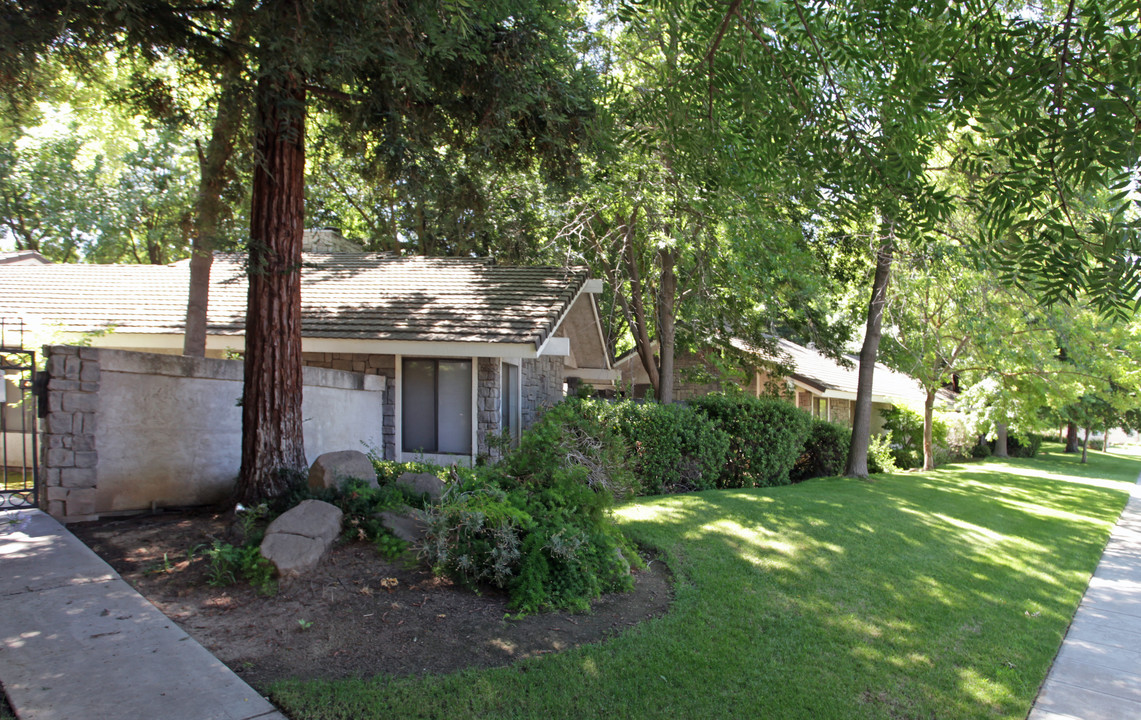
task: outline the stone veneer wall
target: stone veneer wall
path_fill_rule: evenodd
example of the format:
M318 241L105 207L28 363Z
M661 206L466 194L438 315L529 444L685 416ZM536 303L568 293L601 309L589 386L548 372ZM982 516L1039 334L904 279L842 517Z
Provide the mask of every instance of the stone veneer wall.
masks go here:
M97 456L95 445L96 417L101 374L97 349L68 346L51 346L44 349L49 375L47 402L48 415L45 420L45 432L42 443L44 488L40 495L41 507L57 519L68 520L95 519Z
M563 373L564 363L562 358L557 356L544 356L536 359L525 359L521 361L520 373L521 395L521 425L524 430L535 422L541 415L544 410L558 403L564 398L563 383Z
M392 459L396 457L395 445L396 429L395 404L396 392L396 361L394 355L303 352L303 364L307 366L349 371L364 374L385 376L387 380L384 395L383 421L384 459Z
M478 358L477 417L477 454L486 454L489 460L495 463L499 458L499 452L488 445L488 438L497 435L501 432L502 361L498 358Z
M852 426L852 401L846 399L828 398L831 423L832 422L839 424Z

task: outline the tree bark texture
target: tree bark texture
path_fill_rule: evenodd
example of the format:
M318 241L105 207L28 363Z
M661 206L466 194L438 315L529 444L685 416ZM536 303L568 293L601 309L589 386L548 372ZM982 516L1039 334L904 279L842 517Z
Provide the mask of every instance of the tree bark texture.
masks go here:
M189 265L190 276L183 355L201 357L205 355L210 277L214 250L219 246L219 224L225 205L222 200L226 174L242 118L247 95L242 77L243 67L240 57L235 56L228 59L222 69L221 88L210 137L205 152L200 154L199 163L200 177L195 209L194 233L192 237L192 252ZM237 3L229 40L237 44L247 43L250 2Z
M936 394L935 390L927 389L925 398L924 411L923 444L924 462L923 469L927 471L935 469L935 462L933 442L933 411Z
M995 431L996 437L995 444L994 457L1009 458L1008 445L1008 428L1006 423L996 423Z
M677 287L677 277L675 273L676 255L673 251L663 249L658 252L661 265L661 284L658 302L659 370L658 402L669 405L674 399L674 368L676 331L675 310Z
M1078 428L1075 422L1068 422L1066 428L1066 443L1064 452L1069 453L1075 453L1079 452L1078 445Z
M257 89L257 160L253 183L249 263L249 285L245 340L242 459L236 495L237 502L256 502L279 495L288 490L292 472L306 468L302 429L302 379L300 291L301 244L304 219L304 90L300 77L277 77L260 79Z
M1089 439L1091 429L1088 425L1084 430L1084 438L1082 444L1080 463L1084 464L1087 463L1087 455Z
M844 476L863 478L868 476L867 462L870 431L873 379L874 369L881 337L883 316L886 300L894 247L893 238L889 237L880 246L876 255L876 264L865 335L859 358L857 398L854 406L852 436Z
M658 365L655 361L649 336L646 312L643 300L643 288L636 250L634 246L634 237L638 214L637 206L632 213L624 234L623 258L630 287L630 311L636 326L631 327L637 352L650 381L656 397L660 397L660 377Z

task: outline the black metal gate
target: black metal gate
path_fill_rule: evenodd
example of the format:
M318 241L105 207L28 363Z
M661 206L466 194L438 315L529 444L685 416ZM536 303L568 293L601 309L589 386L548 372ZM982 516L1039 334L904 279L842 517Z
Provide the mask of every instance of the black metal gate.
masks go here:
M39 470L39 452L37 428L37 403L33 391L36 376L34 351L24 349L25 329L22 322L0 318L0 372L4 387L0 395L0 477L0 510L38 506Z

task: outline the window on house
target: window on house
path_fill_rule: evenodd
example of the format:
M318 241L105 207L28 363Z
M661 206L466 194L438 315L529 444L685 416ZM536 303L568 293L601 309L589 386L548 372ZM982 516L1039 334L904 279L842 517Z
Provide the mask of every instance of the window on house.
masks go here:
M817 401L818 405L817 410L817 418L827 419L828 417L827 398L819 398Z
M417 452L470 455L472 448L472 362L468 360L405 359L402 364L402 447L405 452Z
M502 385L501 390L501 430L509 435L513 440L518 439L520 428L519 405L519 367L514 365L503 362L501 376Z

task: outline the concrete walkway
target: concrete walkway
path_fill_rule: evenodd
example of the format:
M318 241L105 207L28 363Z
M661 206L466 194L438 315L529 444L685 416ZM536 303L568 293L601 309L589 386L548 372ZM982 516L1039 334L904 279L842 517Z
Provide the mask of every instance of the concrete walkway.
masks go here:
M1084 596L1053 665L1029 715L1028 720L1124 720L1141 718L1141 484L1134 487L1131 498L1122 514Z
M0 679L20 720L254 720L286 720L273 706L123 581L115 571L51 517L37 510L0 511Z

